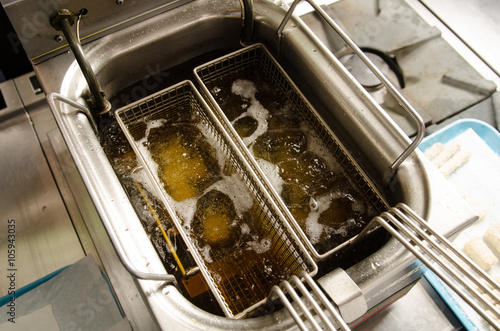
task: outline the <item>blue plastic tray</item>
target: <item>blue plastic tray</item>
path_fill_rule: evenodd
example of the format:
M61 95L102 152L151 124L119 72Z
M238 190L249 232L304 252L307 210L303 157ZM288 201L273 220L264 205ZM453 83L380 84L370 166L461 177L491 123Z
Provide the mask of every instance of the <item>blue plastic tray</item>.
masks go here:
M500 155L500 133L495 128L488 124L479 120L471 119L461 119L447 126L424 138L422 142L419 146L419 150L424 151L435 143L440 142L444 144L456 137L470 128L474 130L489 147L496 153Z
M500 133L490 125L481 121L473 119L463 119L455 122L426 137L419 146L420 151L424 151L435 143L439 142L445 144L469 129L473 129L478 136L498 155L500 155ZM448 288L432 271L428 270L424 275L427 280L433 287L457 318L461 322L465 329L470 331L478 329L466 313L451 295Z
M69 266L66 266L47 275L19 289L15 289L15 293L6 295L0 298L0 307L10 302L12 297L18 298L19 297L35 288L51 279L56 276L61 272Z

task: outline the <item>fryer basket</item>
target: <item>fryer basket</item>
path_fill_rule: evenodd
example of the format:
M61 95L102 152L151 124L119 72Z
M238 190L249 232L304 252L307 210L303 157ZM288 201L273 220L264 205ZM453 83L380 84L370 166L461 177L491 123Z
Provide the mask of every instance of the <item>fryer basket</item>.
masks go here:
M202 93L216 113L224 113L224 111L216 100L214 91L219 91L222 86L230 86L233 81L239 77L252 77L259 73L264 77L266 83L279 90L279 94L285 97L292 113L297 114L299 118L320 140L329 153L343 170L350 183L359 191L367 205L374 210L373 217L388 209L388 205L384 200L381 193L377 190L368 177L342 144L331 129L322 119L263 44L255 44L209 62L193 69ZM282 211L306 245L315 260L323 260L354 240L355 236L339 243L326 240L313 244L308 236L291 214L282 199L264 173L257 170L268 190L272 192ZM221 122L234 139L248 155L253 156L245 142L239 137L232 124L226 117L221 117ZM370 220L369 218L363 226L367 225ZM357 233L361 233L361 227Z
M187 244L216 299L227 317L234 318L242 318L259 305L264 302L272 287L282 281L304 270L312 276L317 272L316 264L291 227L286 221L269 194L263 187L232 140L227 134L218 120L222 114L214 114L190 81L184 81L116 111L115 117L145 170L159 197L181 235ZM174 201L163 188L155 170L155 166L140 142L144 138L146 123L152 120L174 121L185 115L208 137L212 137L209 142L218 152L218 161L224 177L237 176L245 185L254 200L249 212L253 217L253 223L247 224L250 232L262 238L268 238L271 243L265 253L247 248L235 259L235 252L238 248L229 247L212 248L210 258L203 255L199 242L199 234L185 229L186 223L185 214L179 212Z

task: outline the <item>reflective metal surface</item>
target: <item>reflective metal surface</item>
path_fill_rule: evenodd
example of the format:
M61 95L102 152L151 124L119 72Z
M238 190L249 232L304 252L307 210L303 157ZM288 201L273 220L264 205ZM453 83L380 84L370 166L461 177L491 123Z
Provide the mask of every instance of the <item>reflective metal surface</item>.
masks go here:
M0 191L0 210L2 221L0 231L0 248L3 253L0 264L4 272L14 273L14 278L0 277L0 296L7 295L9 291L16 291L48 274L77 261L85 255L73 226L43 153L24 104L27 100L21 100L15 81L8 81L0 84L0 89L8 107L0 110L0 172L2 176L2 187ZM44 94L36 95L31 86L27 86L33 98L44 101ZM35 103L28 103L33 107Z
M422 0L421 2L428 8L445 24L486 63L500 76L500 61L498 57L500 38L500 3L494 0L450 1ZM463 24L468 21L471 24Z
M97 252L125 314L136 329L149 330L161 327L165 329L247 329L262 330L293 329L296 325L285 309L258 318L236 321L213 315L194 307L174 286L156 281L134 280L120 264L106 231L118 235L129 248L128 256L147 271L164 273L164 268L159 261L105 155L87 118L68 106L59 105L54 111L61 111L60 127L71 154L67 151L59 131L45 131L41 140L43 147L50 145L58 162L54 164L55 176L64 198L68 197L67 206L86 252ZM95 65L96 74L106 93L113 94L139 80L138 88L132 94L120 96L129 100L150 93L171 74L168 69L200 54L214 50L239 47L240 23L239 1L215 3L195 1L187 8L177 8L103 37L84 46L84 50ZM383 187L381 181L384 171L410 141L331 54L299 20L293 18L284 31L280 62L325 119L339 135L346 146L368 174ZM448 235L455 231L474 216L428 167L417 151L401 165L395 182L386 193L391 203L404 201ZM378 311L379 305L390 304L394 294L411 286L421 273L412 256L395 240L390 240L381 250L359 263L347 268L346 273L357 285L367 302L368 312L360 320ZM35 69L46 92L56 92L82 103L86 84L73 58L66 53L36 65ZM267 1L255 1L255 37L276 53L276 30L284 15L284 10ZM45 127L45 122L39 121L39 127Z
M67 232L64 236L73 237L75 230L78 237L80 250L86 255L91 254L106 275L120 308L134 329L154 330L159 328L155 319L151 317L149 309L145 306L140 292L137 288L137 280L133 278L121 263L106 231L70 154L46 101L44 94L34 95L30 81L34 76L33 72L15 79L15 84L21 97L25 101L26 109L46 159L39 159L40 167L49 166L57 187L59 196L65 202L59 206L59 212L64 211L69 215L74 232ZM62 263L60 259L65 257L57 251L51 251L49 259ZM33 281L47 274L32 274ZM53 227L46 230L48 236L52 236ZM33 263L34 256L28 263Z
M49 23L50 17L60 9L62 5L76 13L86 8L89 13L83 18L80 31L82 43L90 41L162 12L186 3L191 0L173 0L165 1L159 6L156 0L139 1L100 1L85 4L78 0L52 1L38 1L2 0L1 2L13 23L17 36L13 41L22 43L24 49L31 60L36 63L66 51L67 43L62 36L61 32L56 31Z
M240 6L237 2L215 5L201 1L194 1L188 10L176 9L172 11L100 39L87 47L86 53L96 66L96 73L106 93L114 93L138 80L143 82L135 92L146 91L157 82L150 72L166 71L155 79L165 79L169 68L202 53L218 49L239 47L240 15L234 10ZM404 148L409 141L342 66L303 24L293 18L284 30L280 61L309 99L314 101L315 107L332 127L365 170L380 186L383 173ZM53 111L61 111L62 120L59 124L74 159L99 213L108 231L114 231L134 249L130 253L136 261L144 260L148 270L163 270L152 250L135 214L98 143L87 119L69 107L62 105ZM294 323L286 311L281 310L269 315L249 320L235 321L212 315L192 306L173 286L151 281L137 281L147 302L159 324L166 328L244 329L283 329L292 327ZM402 164L398 172L397 180L387 194L391 202L405 201L433 223L445 219L465 221L473 218L472 213L441 185L437 189L427 181L428 172L418 151ZM414 258L396 240L391 240L384 248L364 261L347 269L347 273L363 292L369 310L420 276L419 271L412 264ZM65 54L38 65L36 69L47 92L57 92L82 103L81 96L86 87L82 76L70 55ZM255 3L255 36L275 52L276 30L286 11L269 2L260 1ZM438 190L440 195L439 199L429 199ZM448 234L454 230L444 226Z
M323 7L337 21L360 47L374 49L394 59L399 66L405 78L405 87L400 89L401 93L415 108L428 126L438 123L483 100L487 100L496 89L496 85L469 63L469 59L464 58L463 50L456 50L449 44L445 34L435 23L436 19L428 22L425 8L417 8L418 1L410 0L404 1L400 0L376 1L344 0ZM404 113L399 103L384 90L371 93L404 131L410 136L414 136L416 132L415 126ZM306 14L303 19L326 45L338 56L346 55L346 45L327 29L316 15ZM393 79L395 85L397 80Z

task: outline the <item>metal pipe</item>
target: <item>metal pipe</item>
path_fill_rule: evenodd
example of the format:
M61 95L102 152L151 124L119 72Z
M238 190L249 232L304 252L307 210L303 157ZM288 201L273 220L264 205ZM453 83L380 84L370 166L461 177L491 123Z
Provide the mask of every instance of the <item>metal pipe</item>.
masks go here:
M253 8L253 0L240 0L240 1L242 8L242 29L243 27L242 36L242 42L245 43L250 43L252 39L253 33L253 25L254 21Z
M71 27L74 22L74 16L72 12L65 9L63 9L58 11L56 15L51 18L51 23L54 28L62 31L67 41L88 84L94 103L92 108L98 111L99 116L108 112L111 108L111 104L105 99L95 75L95 74L89 62L85 56L80 43L75 33Z

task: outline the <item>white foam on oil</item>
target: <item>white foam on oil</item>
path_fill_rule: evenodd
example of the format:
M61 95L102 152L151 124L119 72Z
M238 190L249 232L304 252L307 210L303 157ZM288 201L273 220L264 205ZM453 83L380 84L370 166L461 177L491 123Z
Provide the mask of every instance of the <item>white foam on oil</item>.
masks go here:
M256 161L258 165L261 169L277 193L281 195L283 188L284 183L285 183L283 179L279 174L279 167L276 165L268 161L258 158L260 159L256 159Z
M183 225L188 229L190 228L190 224L193 218L195 212L197 199L188 199L179 202L173 199L164 189L158 176L158 164L153 160L149 151L145 145L141 143L136 144L149 167L154 179L159 184L158 186L165 199L168 204L179 217ZM150 193L159 201L163 200L161 196L155 188L149 177L147 175L144 169L131 174L131 178L137 181L144 189Z
M326 147L322 138L304 122L301 125L301 131L305 133L308 141L308 151L309 151L322 158L330 171L332 171L336 174L344 173L342 167L338 162L332 155L332 152Z
M257 129L248 137L241 138L246 146L248 146L256 140L259 136L263 134L267 131L268 125L269 111L257 100L255 96L257 91L257 88L253 82L249 80L239 79L234 81L232 85L231 90L233 94L239 95L246 99L250 100L250 106L239 116L232 121L232 125L241 118L251 115L258 122Z
M319 243L323 232L325 229L325 225L319 223L318 221L320 216L324 211L328 209L332 201L332 196L329 194L317 198L313 200L315 201L310 204L314 205L306 220L306 233L310 240L313 245Z
M252 207L254 200L253 196L250 192L247 186L237 174L233 174L230 176L224 176L223 179L218 181L212 185L207 189L207 192L213 189L215 189L225 194L230 197L234 204L237 215L240 217L247 211Z
M200 254L203 258L205 262L209 263L213 263L213 260L210 254L211 248L209 245L205 245L199 249Z
M238 79L233 82L231 89L231 93L241 96L246 99L256 98L255 97L255 95L257 91L257 89L253 81L242 79Z
M349 197L351 201L351 209L356 212L364 212L366 208L364 203L353 198L349 195L346 194L330 193L320 197L311 199L311 210L306 221L306 233L313 245L318 244L321 240L323 234L338 234L344 237L348 235L349 228L363 226L353 218L346 220L342 226L338 228L331 227L318 222L320 215L329 208L332 202L336 199L343 197Z
M251 230L249 226L247 225L249 224L244 223L243 222L240 226L241 233L244 235L246 234L250 234Z
M151 120L146 122L147 125L145 137L135 143L148 166L155 181L159 184L158 186L167 203L178 216L179 219L186 230L190 230L190 224L196 210L196 205L197 199L188 199L179 202L175 200L166 192L158 175L158 164L153 159L147 146L148 144L147 138L151 130L151 129L159 127L165 124L165 120ZM160 194L158 192L154 187L149 178L144 170L138 171L131 175L132 178L136 180L149 192L155 196L159 201L163 201Z
M269 112L255 99L255 101L252 100L251 106L247 109L246 113L250 115L257 120L258 124L257 129L249 136L242 139L246 146L250 145L252 143L260 136L266 132L268 128L268 123L267 121L269 116Z
M263 238L263 239L259 241L258 239L253 241L248 242L248 246L258 254L262 254L268 252L272 245L272 242L270 238Z
M204 137L206 141L210 146L214 147L213 150L215 151L217 159L220 169L223 169L226 162L228 158L228 156L223 148L218 148L216 147L221 146L221 142L219 141L206 122L202 120L197 123L196 126L201 133Z
M241 218L241 216L252 208L254 201L254 197L243 180L238 174L235 173L229 176L224 176L219 180L206 189L204 193L214 189L218 190L231 198L234 204L237 215ZM181 222L184 231L189 235L192 230L191 225L196 209L198 198L187 199L180 202L175 200L165 191L164 187L160 184L159 187L168 204L176 214ZM136 145L140 151L149 167L156 182L161 183L158 174L158 165L153 159L147 145L147 138L151 129L163 125L164 121L155 120L147 122L146 137L137 142ZM152 194L160 201L162 201L160 194L158 194L145 170L141 169L130 175L135 180L146 190ZM197 126L204 136L210 145L216 147L221 145L214 135L204 122L199 122ZM258 252L264 252L269 249L271 242L264 239L260 240L252 240L247 244ZM223 169L229 157L222 148L215 148L220 169ZM199 248L200 254L207 263L213 263L212 259L210 255L211 249L210 245L205 245ZM240 223L240 229L242 234L250 234L251 230L250 226L244 223Z

